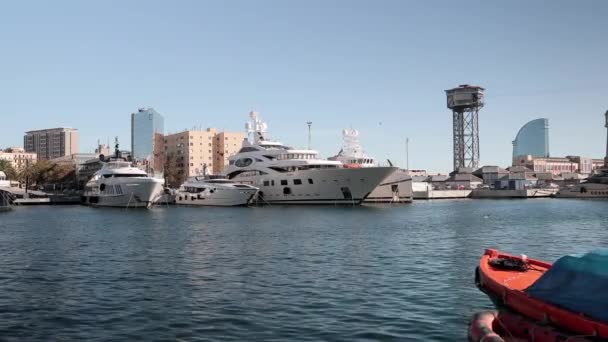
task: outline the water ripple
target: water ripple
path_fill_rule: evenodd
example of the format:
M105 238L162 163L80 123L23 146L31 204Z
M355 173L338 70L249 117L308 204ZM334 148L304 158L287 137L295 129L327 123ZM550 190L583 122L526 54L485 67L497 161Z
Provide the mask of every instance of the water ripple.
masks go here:
M102 210L83 207L25 207L0 215L0 253L4 267L0 279L0 340L12 341L85 340L205 341L284 340L315 341L379 341L404 340L447 341L466 340L466 323L472 312L491 307L490 301L473 286L473 269L484 248L494 247L552 261L564 253L580 252L608 243L605 202L558 200L452 201L418 202L407 206L340 207L190 208L167 207L148 210Z

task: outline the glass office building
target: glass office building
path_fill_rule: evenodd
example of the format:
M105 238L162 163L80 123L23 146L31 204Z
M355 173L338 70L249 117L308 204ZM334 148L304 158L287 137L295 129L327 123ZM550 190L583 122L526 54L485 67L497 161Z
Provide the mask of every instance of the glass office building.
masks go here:
M525 124L519 131L513 143L513 157L528 155L535 157L549 157L549 124L548 119L542 118L533 120Z
M154 160L158 158L162 153L162 140L156 137L164 135L164 120L163 116L152 108L140 108L137 113L131 113L131 152L134 159L138 161L146 161L154 168Z

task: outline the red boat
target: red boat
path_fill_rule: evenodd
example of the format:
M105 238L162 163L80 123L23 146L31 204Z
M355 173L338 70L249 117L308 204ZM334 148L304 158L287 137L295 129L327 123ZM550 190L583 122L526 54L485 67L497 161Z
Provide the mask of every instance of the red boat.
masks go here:
M591 342L592 340L566 333L558 330L550 326L541 325L520 315L507 311L484 311L474 315L469 326L468 338L470 342L522 342L526 341L543 342Z
M505 306L518 313L544 325L549 324L561 328L578 335L608 339L608 323L590 317L580 312L571 311L564 308L530 296L525 291L553 266L542 261L501 253L492 249L487 249L481 259L476 272L475 279L477 286L499 304Z

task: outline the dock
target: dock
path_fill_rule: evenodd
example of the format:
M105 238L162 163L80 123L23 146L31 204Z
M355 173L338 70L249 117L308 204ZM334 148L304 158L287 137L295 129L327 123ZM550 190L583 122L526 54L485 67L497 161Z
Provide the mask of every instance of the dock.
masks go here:
M476 189L471 192L471 198L478 199L488 199L511 198L545 198L550 197L556 194L558 190L549 188L549 189L540 188L538 189L507 190L480 189Z

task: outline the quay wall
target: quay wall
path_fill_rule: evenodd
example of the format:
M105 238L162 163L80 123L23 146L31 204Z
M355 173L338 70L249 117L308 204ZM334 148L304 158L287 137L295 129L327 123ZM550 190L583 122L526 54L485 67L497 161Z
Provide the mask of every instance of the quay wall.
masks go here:
M464 198L468 198L470 195L472 190L431 190L427 191L414 191L414 199L447 199Z

